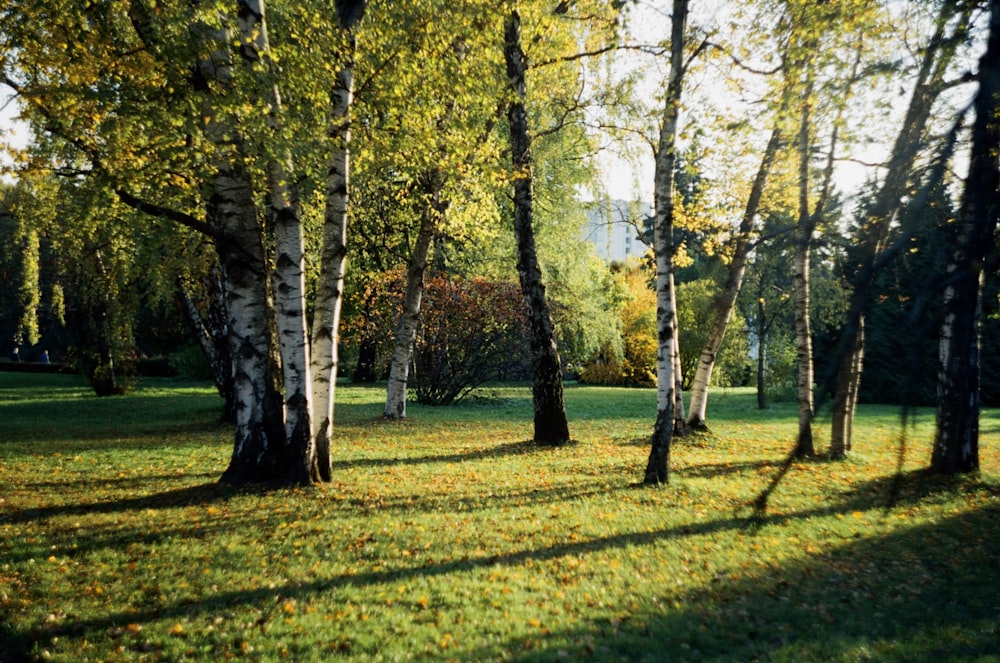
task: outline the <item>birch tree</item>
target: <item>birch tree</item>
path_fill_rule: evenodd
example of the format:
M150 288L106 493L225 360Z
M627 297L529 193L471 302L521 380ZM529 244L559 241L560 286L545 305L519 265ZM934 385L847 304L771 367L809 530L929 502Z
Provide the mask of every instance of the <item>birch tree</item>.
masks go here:
M88 175L102 179L124 202L144 212L175 221L204 233L214 242L226 282L227 326L234 365L234 392L237 405L233 455L223 480L235 483L264 482L305 483L329 477L328 443L325 471L319 471L309 411L312 388L306 330L303 278L304 245L295 186L299 175L287 142L305 127L290 127L278 86L299 63L275 68L263 4L249 1L215 6L148 5L142 0L130 0L127 13L113 13L97 3L52 15L52 22L30 21L44 3L25 0L14 14L25 19L5 26L5 42L19 57L4 62L4 81L21 95L38 134L60 142L89 161ZM325 24L309 19L293 30L297 39L313 39L328 45L312 28ZM346 209L343 186L332 184L329 207ZM337 6L356 23L364 3L346 3ZM80 34L70 49L62 48L52 35ZM303 90L316 81L305 74L296 95L300 110ZM335 323L319 325L336 344ZM161 120L156 131L149 131L146 122ZM327 79L328 108L333 84Z
M669 477L669 454L673 434L676 380L674 374L674 350L675 316L673 287L673 261L675 249L673 239L673 203L676 148L685 64L685 40L688 5L688 0L674 0L672 5L670 43L670 69L655 161L654 184L654 248L656 268L657 317L657 412L644 479L645 484L667 484Z
M914 170L920 156L931 141L929 134L935 102L945 92L963 79L961 75L949 80L958 49L967 38L973 7L944 2L940 6L933 24L935 29L923 49L912 85L910 99L885 166L885 173L863 216L855 241L859 255L851 281L851 298L849 311L841 333L836 384L833 407L830 452L832 458L843 458L852 447L853 418L864 364L864 342L865 308L871 298L876 272L907 244L901 240L892 241L891 230L914 179ZM903 230L901 237L909 233Z
M687 421L688 426L696 430L707 430L707 411L709 388L717 357L740 292L751 252L754 247L755 222L763 193L776 157L783 142L781 126L784 118L776 120L753 181L735 238L732 257L728 266L722 290L714 300L712 321L704 346L700 352L691 388L690 411Z
M323 481L330 481L332 474L331 436L334 419L335 389L339 366L338 348L347 254L347 218L350 202L350 168L351 114L354 97L354 73L356 50L355 30L366 9L366 0L336 0L337 24L343 36L341 62L330 86L325 132L330 144L329 156L326 161L324 183L324 208L319 277L316 289L310 348L311 394L313 404L312 431L318 477Z
M1000 149L1000 8L1000 0L990 0L988 47L980 59L978 73L979 88L974 101L976 117L972 129L970 163L946 276L947 284L944 294L945 314L941 329L937 424L931 463L932 471L948 474L972 472L978 469L979 418L980 410L979 383L979 344L982 286L986 265L996 264L995 234L1000 208L997 201L1000 178L997 154Z

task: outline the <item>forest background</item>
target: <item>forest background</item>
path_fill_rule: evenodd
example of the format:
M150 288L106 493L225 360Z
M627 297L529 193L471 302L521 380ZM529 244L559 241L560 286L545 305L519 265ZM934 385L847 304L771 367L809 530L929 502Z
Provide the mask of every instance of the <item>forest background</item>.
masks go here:
M213 376L234 411L243 392L267 383L232 385L237 286L276 294L274 330L247 328L257 363L285 398L283 424L292 439L296 370L321 354L284 343L326 307L324 269L338 263L337 318L311 327L337 339L326 363L358 380L384 379L407 386L425 402L450 403L484 381L532 378L529 320L522 318L516 286L521 259L511 239L519 218L510 190L530 172L539 258L563 373L588 383L653 385L659 345L652 259L607 265L586 241L587 208L602 207L609 153L648 162L662 139L661 106L677 107L680 128L670 171L674 186L671 261L676 288L681 388L694 385L706 328L741 251L748 269L710 380L717 386L757 384L760 403L797 394L803 360L796 264L804 209L810 209L809 361L817 364L817 397L831 396L841 343L880 194L901 178L876 243L886 250L865 300L865 367L860 399L924 405L937 399L937 358L949 229L960 214L972 124L959 121L975 93L977 62L986 47L988 11L983 3L839 3L831 14L797 2L697 3L679 39L662 39L679 8L639 3L443 7L342 3L334 22L317 7L290 7L249 3L199 5L197 11L135 1L67 8L42 2L5 2L4 82L32 130L30 143L6 142L17 180L4 188L2 338L26 360L45 352L85 373L99 393L125 392L139 369ZM996 403L996 272L987 268L983 294L981 402ZM906 172L893 171L892 151L920 94L927 98L923 121L908 137ZM529 111L530 165L515 162L513 107L518 96ZM324 254L337 213L352 231L336 262ZM668 98L674 45L684 61L684 102ZM609 223L630 224L652 246L652 223L639 206ZM524 49L530 86L511 85L511 44ZM858 190L846 191L845 163L861 166L868 177ZM405 415L405 389L385 411ZM748 203L763 172L765 182L752 212ZM347 146L352 152L347 206ZM812 115L795 127L799 107ZM243 198L222 198L241 185Z

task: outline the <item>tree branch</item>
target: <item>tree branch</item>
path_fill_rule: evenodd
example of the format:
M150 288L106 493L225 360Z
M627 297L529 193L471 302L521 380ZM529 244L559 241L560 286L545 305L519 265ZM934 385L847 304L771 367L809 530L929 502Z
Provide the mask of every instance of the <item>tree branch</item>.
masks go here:
M123 203L136 210L152 216L171 220L217 240L222 238L222 234L204 221L183 212L148 202L133 195L122 188L115 188L114 192Z

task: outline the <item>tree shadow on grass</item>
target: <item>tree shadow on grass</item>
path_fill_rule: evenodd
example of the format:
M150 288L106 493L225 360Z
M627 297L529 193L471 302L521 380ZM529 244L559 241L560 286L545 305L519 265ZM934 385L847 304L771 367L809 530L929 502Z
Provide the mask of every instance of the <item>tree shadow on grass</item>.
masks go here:
M778 658L795 661L799 652L812 658L864 658L863 646L878 660L962 659L968 656L1000 655L995 639L1000 633L1000 527L1000 504L875 539L846 539L843 545L809 554L806 559L772 569L718 568L712 580L685 594L671 594L666 587L657 606L646 605L622 618L595 623L581 623L574 629L554 634L560 644L549 647L544 640L497 644L506 652L524 651L523 660L589 659L666 660L740 660ZM827 506L800 512L756 518L732 517L539 546L482 557L448 556L435 562L400 559L382 569L287 581L261 588L222 590L213 594L118 609L103 616L39 624L21 632L0 622L0 632L9 642L4 660L18 660L18 652L56 637L93 639L110 629L157 620L207 617L241 607L257 611L265 622L273 612L276 598L307 600L343 589L372 587L392 582L453 575L499 565L513 566L616 549L668 544L684 548L689 538L736 530L748 532L747 545L753 545L755 535L797 519L875 509L884 505L890 479L880 479L854 487ZM180 507L215 503L236 493L214 483L91 506L109 512ZM985 483L930 480L923 472L906 473L896 504L916 503L948 490L980 491L996 497L1000 488ZM93 540L94 547L150 542L167 535L191 536L186 530L145 539L146 532L109 531ZM501 651L471 649L458 656L468 661L496 657ZM18 517L45 517L68 512L54 507ZM209 525L220 530L234 523L225 516ZM232 560L220 556L219 564L241 564L239 555ZM556 500L567 496L557 492L541 498ZM952 642L940 634L945 632L955 634Z
M713 478L733 474L737 474L749 471L761 471L776 468L782 464L780 460L760 460L759 461L695 464L676 467L675 471L679 476L684 477Z
M749 574L742 568L720 568L712 579L695 590L677 595L663 593L659 602L623 616L554 633L551 646L543 639L507 644L507 648L524 652L513 660L532 661L591 660L677 661L814 660L940 661L996 660L1000 655L1000 554L1000 505L994 504L931 524L900 531L878 538L855 541L811 554L803 560L772 569L758 569ZM485 650L468 652L470 660L491 654Z
M503 643L504 651L524 651L519 660L728 660L822 658L897 660L965 660L979 656L1000 655L996 597L1000 591L1000 531L994 526L1000 515L1000 506L992 505L978 511L957 515L944 521L815 553L806 559L771 570L718 569L713 580L686 594L663 594L659 603L607 621L581 623L572 630L554 633L559 644L548 647L545 639ZM264 622L272 612L276 596L304 600L347 586L365 586L420 576L445 575L497 564L512 565L626 545L639 546L745 526L743 521L728 519L651 533L627 534L480 559L455 560L419 568L399 568L259 589L223 592L205 598L140 609L126 609L101 618L42 625L28 634L11 633L17 643L41 642L54 637L83 637L130 623L215 614L237 605L257 608ZM501 653L492 649L459 652L464 660L485 660Z
M574 443L554 447L539 445L530 440L518 442L506 443L493 446L471 449L467 452L445 454L414 456L387 456L334 460L332 464L334 473L339 470L356 469L375 469L396 466L419 465L441 463L459 463L487 459L494 459L540 452L557 452L561 449L573 448Z
M101 500L87 503L55 505L6 511L0 514L0 523L18 524L23 523L35 523L56 517L82 515L117 513L148 510L171 509L224 502L236 494L247 492L243 489L236 489L216 482L200 484L122 499ZM151 482L155 479L147 477ZM106 482L96 482L101 485Z

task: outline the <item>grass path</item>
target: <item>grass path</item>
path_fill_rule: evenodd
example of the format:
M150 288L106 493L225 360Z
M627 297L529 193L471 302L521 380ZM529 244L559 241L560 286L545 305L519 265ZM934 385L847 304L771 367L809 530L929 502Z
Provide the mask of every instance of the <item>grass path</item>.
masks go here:
M845 462L808 461L794 465L760 518L748 507L779 468L796 430L793 403L758 412L750 391L714 394L710 407L712 434L676 442L672 456L673 484L662 489L639 488L656 399L652 391L572 386L565 395L575 444L554 450L530 446L531 399L527 389L501 388L453 409L408 406L410 420L394 425L381 421L381 390L343 387L338 396L334 483L307 490L235 491L215 485L230 454L230 432L216 421L219 399L207 388L152 380L133 396L97 400L69 376L0 375L0 663L28 660L84 661L277 660L561 660L1000 661L1000 412L983 415L983 473L975 477L944 481L924 475L933 429L932 413L920 412L901 443L897 409L868 406L859 413L855 453Z

